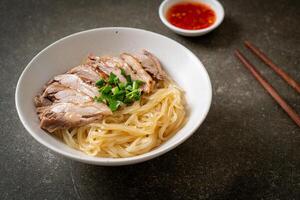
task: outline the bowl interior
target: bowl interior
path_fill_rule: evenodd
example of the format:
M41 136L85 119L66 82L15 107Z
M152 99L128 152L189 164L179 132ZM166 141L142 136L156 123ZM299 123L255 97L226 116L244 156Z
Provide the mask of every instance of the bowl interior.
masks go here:
M224 12L223 8L219 2L215 0L166 0L162 5L161 11L164 18L164 22L166 23L174 29L177 29L181 31L188 32L204 32L208 30L213 29L221 23L224 17ZM195 30L188 30L177 27L168 22L166 15L169 8L174 5L178 3L182 3L183 2L191 2L202 3L208 6L213 10L215 11L216 16L216 20L213 25L203 29Z
M157 156L173 148L181 143L191 135L198 127L204 119L209 109L211 101L211 86L209 78L205 69L197 57L184 47L178 43L164 36L147 31L129 28L101 28L77 33L62 39L49 46L38 54L28 65L22 74L19 80L16 91L16 104L19 116L23 124L29 133L37 140L49 148L63 155L76 160L88 163L103 165L117 165L130 164L143 161ZM66 72L69 69L77 65L90 53L97 55L109 54L113 55L117 55L122 52L136 52L142 49L146 49L154 53L160 60L164 68L177 83L185 90L189 113L189 117L185 126L169 140L159 147L145 154L130 158L123 158L117 159L92 157L71 148L66 145L40 128L38 119L33 102L33 97L40 92L44 84L55 75Z

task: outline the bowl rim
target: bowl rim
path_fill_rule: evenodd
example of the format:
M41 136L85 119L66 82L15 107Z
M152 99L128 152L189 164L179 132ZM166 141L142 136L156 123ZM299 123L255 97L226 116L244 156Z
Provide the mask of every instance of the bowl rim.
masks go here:
M210 4L215 4L220 7L220 12L218 12L214 9L213 9L219 19L220 20L216 20L214 24L208 27L203 29L193 30L189 30L177 27L172 24L167 20L165 14L164 16L163 10L165 7L167 3L168 2L173 1L175 0L165 0L160 4L159 9L159 16L164 25L166 26L173 31L188 34L204 34L209 32L213 30L219 26L223 21L225 16L225 12L223 7L221 3L217 0L210 0L210 3L204 3L210 6L212 5ZM182 2L197 1L202 1L200 0L181 0Z
M194 53L178 42L172 39L165 36L148 30L126 27L101 27L78 32L71 34L60 39L54 42L46 47L33 57L29 63L26 66L19 77L15 91L15 99L16 109L21 122L29 134L37 141L54 152L62 155L73 160L85 163L97 165L108 166L116 166L133 164L143 162L159 156L173 149L185 141L198 129L205 119L210 109L212 100L212 87L208 72L207 71L202 63ZM37 136L35 131L31 129L29 124L26 123L25 117L21 111L22 106L19 99L20 86L23 81L25 73L27 72L34 61L43 53L53 46L62 41L69 38L79 35L91 32L95 32L105 30L119 31L123 30L136 31L157 36L161 38L166 39L178 45L190 54L195 60L203 69L203 71L208 87L208 94L207 98L208 102L207 106L204 111L203 116L193 127L191 127L190 131L171 145L165 148L161 149L158 148L137 156L125 158L109 158L95 157L87 155L83 157L81 156L72 154L58 148L46 142L45 140L41 139Z

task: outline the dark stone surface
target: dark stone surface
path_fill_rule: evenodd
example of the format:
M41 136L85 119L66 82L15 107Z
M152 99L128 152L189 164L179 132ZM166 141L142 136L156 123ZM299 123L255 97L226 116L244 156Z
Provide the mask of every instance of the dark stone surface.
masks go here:
M219 28L210 34L199 38L187 38L179 36L170 31L160 22L157 12L160 1L68 1L26 1L0 0L0 110L2 118L0 122L1 131L0 148L0 199L156 199L300 199L300 130L235 58L232 54L236 48L241 48L249 57L254 58L242 45L243 40L248 39L255 43L297 80L300 81L300 0L263 0L259 1L231 0L222 0L226 13L225 21ZM213 101L211 110L205 122L191 138L173 151L151 161L131 166L119 167L98 167L69 160L53 153L35 141L24 129L17 116L14 100L14 92L18 78L28 62L42 49L53 42L72 33L88 29L107 26L125 26L146 29L165 35L181 43L190 49L202 60L210 75L213 86ZM300 97L268 68L256 59L255 63L261 71L291 105L300 113Z

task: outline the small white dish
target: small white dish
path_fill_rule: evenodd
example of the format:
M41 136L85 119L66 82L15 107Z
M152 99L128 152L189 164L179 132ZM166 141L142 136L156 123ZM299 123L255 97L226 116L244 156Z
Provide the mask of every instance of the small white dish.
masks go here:
M159 8L159 16L164 25L168 27L168 28L176 33L184 36L188 36L192 37L199 36L206 34L210 32L219 26L222 22L224 18L224 9L220 2L216 0L164 0L161 4ZM167 12L170 7L178 3L182 3L183 2L191 2L202 3L208 5L211 9L215 11L216 17L216 21L210 26L206 28L197 30L188 30L177 27L173 25L167 20L166 15Z
M210 107L212 95L211 83L208 74L203 65L193 53L180 44L164 36L151 32L139 29L115 27L109 28L102 28L84 31L71 35L59 40L47 47L35 56L26 67L20 77L16 88L15 99L17 111L21 121L26 129L36 140L50 149L66 157L82 162L91 164L111 166L132 164L145 161L161 155L174 148L183 142L194 133L206 117ZM189 114L187 122L183 128L167 141L157 148L147 153L138 156L127 158L102 158L89 156L68 146L40 128L40 124L33 101L33 99L41 90L44 84L54 76L65 72L72 67L77 65L90 53L97 55L109 54L116 55L122 52L136 52L142 49L147 49L155 54L160 60L164 68L177 83L185 90L187 103Z

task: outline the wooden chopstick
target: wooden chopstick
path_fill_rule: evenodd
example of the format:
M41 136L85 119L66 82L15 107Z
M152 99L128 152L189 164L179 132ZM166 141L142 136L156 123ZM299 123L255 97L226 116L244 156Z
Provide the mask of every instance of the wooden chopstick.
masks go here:
M268 66L275 72L292 87L299 93L300 93L300 84L295 81L294 79L278 66L272 62L272 60L266 56L263 52L256 47L250 42L249 41L245 41L244 43L247 48L249 49L257 56Z
M300 116L294 111L292 107L288 105L288 104L268 82L257 70L243 55L238 49L237 51L236 49L235 54L237 57L242 63L252 74L255 78L267 91L282 108L290 117L300 128Z

